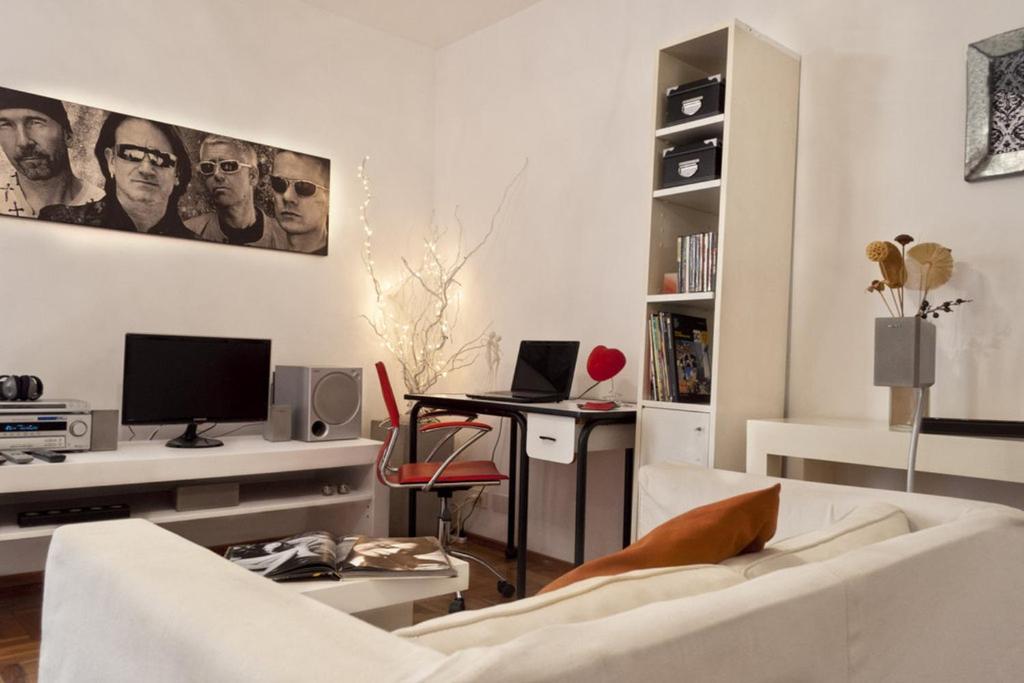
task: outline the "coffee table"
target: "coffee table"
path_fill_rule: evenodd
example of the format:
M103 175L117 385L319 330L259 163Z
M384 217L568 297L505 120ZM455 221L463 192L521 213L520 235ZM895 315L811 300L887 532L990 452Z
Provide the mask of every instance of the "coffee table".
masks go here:
M440 596L466 590L469 585L469 566L466 561L450 556L450 560L457 573L455 577L408 577L344 578L340 581L318 580L280 582L281 586L343 611L386 630L392 630L413 624L413 601Z

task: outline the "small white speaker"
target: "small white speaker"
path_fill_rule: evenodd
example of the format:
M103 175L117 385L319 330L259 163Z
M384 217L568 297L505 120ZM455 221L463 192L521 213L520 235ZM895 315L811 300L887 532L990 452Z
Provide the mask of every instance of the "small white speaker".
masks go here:
M292 407L292 438L303 441L320 441L359 438L361 430L362 373L360 368L277 366L275 370L273 404L286 404Z
M284 405L276 404L270 406L266 423L264 424L263 435L264 439L271 442L282 442L291 440L292 436L292 410L291 405Z

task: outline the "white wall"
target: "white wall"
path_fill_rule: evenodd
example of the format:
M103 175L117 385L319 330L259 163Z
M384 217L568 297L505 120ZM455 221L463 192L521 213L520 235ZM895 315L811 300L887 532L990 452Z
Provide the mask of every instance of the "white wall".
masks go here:
M501 233L465 279L473 291L473 321L491 320L506 342L502 382L509 381L516 342L523 337L580 338L584 351L599 343L621 347L630 361L619 389L634 397L642 351L642 325L651 170L649 164L657 50L736 17L803 55L788 403L790 416L886 417L888 393L871 385L873 319L884 311L863 289L876 275L862 254L865 243L905 232L950 246L960 266L944 297L966 296L977 300L939 323L939 378L933 393L933 415L1024 419L1018 386L1024 381L1023 329L1014 319L1022 300L1019 265L1024 235L1019 229L1024 177L973 185L962 181L966 44L1024 24L1019 4L1005 0L982 3L924 0L678 2L674 0L547 0L438 52L437 64L436 204L464 203L464 213L484 218L498 191L525 155L530 158L529 181L516 210L514 229ZM534 467L532 535L538 551L566 558L571 548L572 475L565 467ZM620 476L617 456L592 469L592 513L604 518L588 556L615 548ZM501 517L484 511L472 529L501 536ZM581 363L576 390L585 386Z
M947 295L978 299L940 324L939 380L932 399L936 415L1021 419L1022 330L1013 317L1022 295L1016 264L1024 241L1018 228L1022 177L969 186L962 180L965 47L968 43L1024 24L1018 3L906 0L902 2L793 0L684 3L673 0L547 0L435 53L299 3L182 0L4 3L5 86L321 154L333 159L331 256L322 259L0 218L6 333L0 340L0 371L35 372L49 379L48 395L84 397L98 407L117 406L123 333L133 331L272 337L275 362L369 364L381 354L358 315L369 309L370 293L360 265L359 190L353 171L363 154L371 154L379 254L397 245L411 254L432 205L445 223L458 203L469 240L481 235L505 185L527 156L530 168L502 227L466 270L462 329L470 332L490 322L504 338L505 359L497 383L509 383L516 346L522 337L580 339L584 353L597 343L621 347L630 361L615 389L633 398L641 353L656 50L735 16L803 55L789 390L789 414L883 418L888 395L870 385L871 321L881 308L862 291L874 274L862 255L865 242L905 232L949 245L961 266ZM561 558L571 553L572 469L534 466L530 546ZM591 467L590 557L616 548L620 504L620 458L612 453L596 455ZM490 385L484 362L446 381L452 389ZM471 529L500 538L504 517L483 510ZM381 414L375 383L367 382L368 417ZM581 362L576 391L586 386Z
M357 214L363 191L354 174L363 155L370 155L376 202L372 208L380 250L404 241L406 226L430 218L433 159L433 50L357 25L299 2L108 0L101 2L41 0L29 3L4 2L4 86L317 154L332 159L329 257L319 257L198 243L0 217L0 251L3 261L4 333L0 339L0 372L32 372L45 378L48 397L82 397L97 407L119 407L123 336L127 331L265 337L273 339L273 363L367 365L379 354L360 316L371 297L359 255L363 237ZM365 391L372 404L366 418L380 414L376 380Z

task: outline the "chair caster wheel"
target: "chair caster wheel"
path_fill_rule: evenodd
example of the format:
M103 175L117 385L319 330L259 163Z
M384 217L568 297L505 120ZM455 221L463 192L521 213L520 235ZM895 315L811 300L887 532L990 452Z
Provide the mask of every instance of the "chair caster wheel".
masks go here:
M448 611L449 614L464 611L465 609L465 602L464 598L460 596L452 600L453 601L449 604Z
M516 587L512 584L504 580L499 580L497 583L497 590L504 598L509 598L515 595Z

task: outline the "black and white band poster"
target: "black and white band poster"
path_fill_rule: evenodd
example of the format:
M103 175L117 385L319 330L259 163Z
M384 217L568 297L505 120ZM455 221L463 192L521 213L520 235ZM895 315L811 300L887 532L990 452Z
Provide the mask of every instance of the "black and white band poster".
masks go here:
M330 173L329 159L86 106L0 86L0 215L164 236L327 256Z

